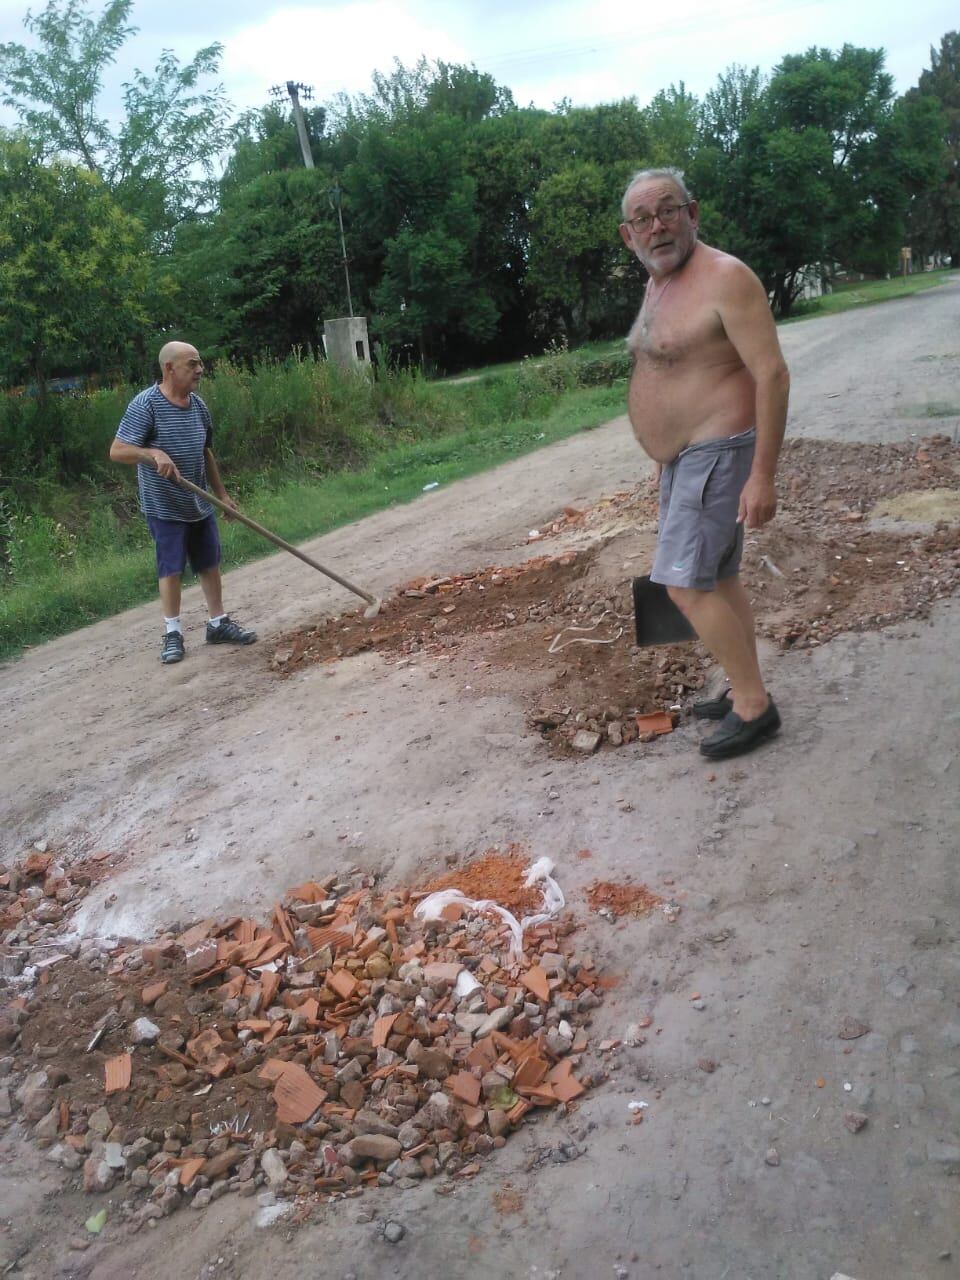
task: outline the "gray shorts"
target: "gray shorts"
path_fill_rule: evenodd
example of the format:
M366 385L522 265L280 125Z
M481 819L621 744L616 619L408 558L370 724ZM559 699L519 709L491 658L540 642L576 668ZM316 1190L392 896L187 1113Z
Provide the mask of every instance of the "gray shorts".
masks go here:
M658 541L650 579L665 585L708 591L714 589L717 581L737 575L742 555L743 527L737 520L740 496L752 467L756 436L754 428L732 437L708 440L685 448L672 462L665 464L661 473Z

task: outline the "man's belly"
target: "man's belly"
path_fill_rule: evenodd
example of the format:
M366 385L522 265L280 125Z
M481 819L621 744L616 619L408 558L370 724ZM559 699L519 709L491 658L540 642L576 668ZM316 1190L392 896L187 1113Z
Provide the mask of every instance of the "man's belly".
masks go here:
M708 439L733 435L755 425L756 407L755 383L745 367L732 372L708 368L701 371L653 368L641 359L634 370L629 389L628 405L629 415L637 440L649 455L658 462L670 462L687 446Z

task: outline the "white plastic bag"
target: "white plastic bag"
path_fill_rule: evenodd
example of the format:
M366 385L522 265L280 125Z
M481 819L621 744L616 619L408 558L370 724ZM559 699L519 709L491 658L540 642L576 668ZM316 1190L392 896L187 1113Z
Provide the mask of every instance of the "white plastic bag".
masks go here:
M414 912L415 917L424 920L437 920L448 905L455 903L476 912L490 912L499 916L509 928L511 936L510 952L513 962L519 962L523 948L523 935L527 929L550 919L565 907L565 897L557 881L553 878L554 864L551 859L544 857L537 860L530 868L524 882L525 888L543 882L543 908L541 912L519 920L509 910L492 900L477 900L468 898L460 891L455 889L441 890L429 895L419 903Z

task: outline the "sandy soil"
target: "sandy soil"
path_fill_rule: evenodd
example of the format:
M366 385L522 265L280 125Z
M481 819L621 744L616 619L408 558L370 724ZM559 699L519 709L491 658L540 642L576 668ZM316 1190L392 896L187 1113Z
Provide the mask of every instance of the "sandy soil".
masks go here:
M569 900L583 909L589 881L633 876L678 898L684 909L675 925L656 918L586 925L591 946L624 980L595 1016L595 1033L615 1037L640 1014L651 1013L660 1032L644 1048L620 1050L607 1085L589 1094L572 1120L529 1123L473 1182L443 1199L428 1185L319 1209L307 1226L257 1229L252 1204L233 1197L132 1239L111 1233L79 1256L63 1248L91 1208L10 1128L3 1139L1 1264L18 1257L19 1274L41 1277L301 1277L322 1264L331 1277L537 1277L664 1276L711 1280L827 1280L837 1271L864 1280L959 1276L960 1064L957 943L958 726L955 597L935 605L929 617L839 635L813 648L767 646L766 661L786 726L778 743L742 761L704 767L689 720L673 735L583 759L557 756L530 727L529 680L480 651L359 655L279 676L270 661L286 636L351 607L350 598L291 558L272 557L228 576L228 607L261 631L262 644L235 653L203 648L199 593L187 592L188 660L169 670L157 663L157 609L150 605L47 645L0 670L0 772L5 780L0 860L9 863L40 837L75 856L110 849L122 865L83 905L81 926L102 935L145 936L160 924L265 909L286 886L351 865L401 883L444 869L444 856L516 841L553 858ZM403 582L520 563L548 548L528 532L636 485L646 468L621 420L308 544L314 555L386 596ZM784 328L781 338L794 376L790 432L795 439L892 444L959 430L960 286L952 285L893 304ZM922 498L888 510L871 531L901 538L932 533L928 486ZM539 1163L564 1128L586 1151L573 1163ZM576 527L549 540L549 554L590 546L589 532ZM378 1237L375 1220L388 1215L408 1228L397 1247ZM850 1043L837 1037L845 1016L869 1024L870 1033ZM628 1100L650 1101L643 1125L628 1127ZM950 483L933 515L956 521ZM850 1108L870 1117L855 1135L842 1122ZM618 558L625 580L642 562Z

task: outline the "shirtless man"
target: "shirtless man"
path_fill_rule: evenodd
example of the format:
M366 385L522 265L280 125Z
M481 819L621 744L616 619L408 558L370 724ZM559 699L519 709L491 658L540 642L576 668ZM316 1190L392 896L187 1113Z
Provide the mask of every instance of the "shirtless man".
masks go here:
M774 516L777 504L774 477L786 422L789 376L765 292L758 278L738 259L698 242L698 208L678 170L643 170L630 181L623 199L622 239L650 273L643 304L627 340L635 362L629 392L629 414L637 440L658 465L661 503L658 542L651 579L660 582L726 673L730 688L722 697L693 705L695 717L721 721L718 730L700 743L701 754L719 759L751 750L780 730L780 716L764 685L758 661L753 613L739 574L744 528L761 527Z

